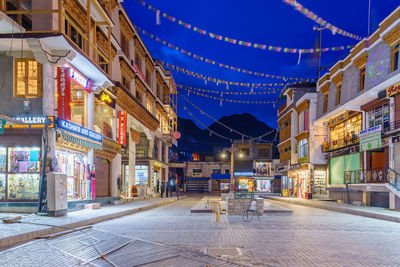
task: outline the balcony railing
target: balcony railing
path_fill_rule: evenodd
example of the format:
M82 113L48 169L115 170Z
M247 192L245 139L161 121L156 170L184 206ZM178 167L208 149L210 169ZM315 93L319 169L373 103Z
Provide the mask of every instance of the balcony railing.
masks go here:
M393 131L397 129L400 129L400 120L392 122L387 122L382 125L383 132L386 134L388 132Z
M358 184L377 183L379 184L386 183L390 182L391 178L390 177L391 173L388 168L378 168L376 169L362 169L358 170L346 171L344 173L344 184Z
M144 159L149 158L149 149L147 148L136 148L136 158L140 159Z
M359 139L358 137L350 140L346 139L342 139L331 141L333 142L328 143L323 146L323 152L327 152L333 150L341 148L344 148L348 146L354 145L359 143Z

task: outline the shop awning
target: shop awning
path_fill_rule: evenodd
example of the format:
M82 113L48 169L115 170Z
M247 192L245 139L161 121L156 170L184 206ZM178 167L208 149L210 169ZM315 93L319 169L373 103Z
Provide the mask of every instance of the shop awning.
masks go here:
M75 143L79 145L95 149L102 150L102 145L97 143L91 142L87 140L80 138L74 136L66 133L62 131L60 131L62 137L65 141Z

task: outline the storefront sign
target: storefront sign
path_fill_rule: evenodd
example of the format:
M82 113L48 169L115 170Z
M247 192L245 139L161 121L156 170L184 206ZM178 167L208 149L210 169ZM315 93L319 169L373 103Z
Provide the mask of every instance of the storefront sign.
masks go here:
M156 167L161 168L162 167L162 163L158 161L153 161L153 166Z
M347 112L346 112L342 114L329 121L329 126L333 126L341 122L345 121L349 117L349 113Z
M382 147L381 146L381 125L377 125L379 126L376 126L360 132L360 152L378 148Z
M179 132L171 132L171 135L176 139L180 139L181 135L181 133Z
M92 84L90 79L88 79L81 74L76 70L74 68L70 68L70 76L74 81L77 85L78 85L83 89L90 93L91 91L91 86Z
M0 134L3 134L4 133L4 129L6 125L6 120L0 119Z
M119 124L118 131L118 140L119 144L124 145L126 145L126 140L127 122L127 112L125 111L119 111L119 121L118 126Z
M234 175L237 176L252 176L255 174L252 172L234 172Z
M25 117L14 117L14 119L22 122L22 124L8 125L5 126L5 128L45 128L47 124L47 128L54 128L54 122L55 118L52 116L27 116Z
M289 170L292 170L301 169L301 164L291 164L289 168Z
M101 134L75 124L64 120L62 119L58 119L57 122L58 127L69 131L83 136L96 141L101 142L103 138Z
M110 95L103 91L102 91L98 97L100 101L101 101L113 107L115 106L115 101Z
M304 157L299 158L299 163L307 163L308 161L308 156Z
M57 103L58 117L65 120L71 120L71 95L70 72L70 68L64 67L58 67L57 70Z
M397 84L396 84L388 88L387 89L387 97L393 96L394 95L400 92L400 83L399 83Z

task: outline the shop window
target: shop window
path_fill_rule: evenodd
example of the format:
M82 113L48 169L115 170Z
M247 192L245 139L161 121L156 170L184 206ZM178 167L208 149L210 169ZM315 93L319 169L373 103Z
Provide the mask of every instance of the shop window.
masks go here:
M121 81L122 79L122 84L126 89L130 90L130 80L123 75L122 76Z
M77 24L75 23L70 23L73 21L71 18L71 22L69 20L65 19L65 33L83 52L84 50L84 39L83 39L86 34L83 31L83 30L76 27Z
M339 148L348 145L358 142L358 135L361 130L361 115L357 115L343 122L338 124L331 128L330 134L331 146L330 148L333 149Z
M221 174L221 169L212 169L212 174Z
M202 175L202 169L193 169L192 172L192 176L195 177L201 177Z
M153 107L152 103L148 100L146 100L146 108L151 114L153 111Z
M114 118L113 113L113 108L96 98L95 97L95 101L94 112L95 112L94 119L94 130L99 133L109 138L112 138L113 120Z
M362 69L361 67L360 74L360 82L359 87L360 91L364 90L365 88L365 76L366 72L365 65Z
M225 169L225 174L230 174L230 169Z
M385 128L389 126L389 106L390 105L387 104L380 106L372 110L368 111L367 116L368 128L374 127L375 126L382 125L382 128Z
M135 168L135 184L137 185L144 184L148 184L148 183L149 165L136 165Z
M24 58L20 59L15 59L14 70L15 74L14 93L14 97L32 98L41 97L42 95L42 65L35 60L31 58Z
M121 49L128 58L129 58L129 41L128 39L122 31L121 34Z
M342 86L340 83L337 87L336 101L336 105L339 105L340 103L341 94Z
M327 93L325 94L324 95L323 109L323 113L327 112L328 106L328 93Z
M4 182L7 174L7 198L11 200L34 200L38 198L39 184L39 176L40 166L39 162L40 154L40 147L10 147L8 150L8 164L7 173L2 175ZM0 159L3 163L4 167L4 147L2 150L2 155Z
M398 69L399 57L399 47L400 43L398 43L393 46L392 45L391 58L391 70L392 72L397 70Z
M81 153L67 150L56 150L56 156L58 163L58 167L57 172L67 175L67 197L69 200L86 199L90 199L93 195L90 190L93 188L94 184L91 183L91 179L88 171L87 156Z
M302 139L304 140L300 140L299 145L299 158L303 158L308 157L308 140L306 139Z

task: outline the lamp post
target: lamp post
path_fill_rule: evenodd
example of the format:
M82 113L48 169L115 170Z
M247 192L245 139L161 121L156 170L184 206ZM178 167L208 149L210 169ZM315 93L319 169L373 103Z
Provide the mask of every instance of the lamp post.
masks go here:
M234 143L232 143L230 148L228 149L225 148L221 154L221 158L224 159L226 159L227 155L226 156L226 151L229 151L230 153L230 159L231 163L230 170L230 192L234 193L234 156L235 152L241 151L237 147L232 144ZM243 158L243 153L239 152L238 156L239 158Z

